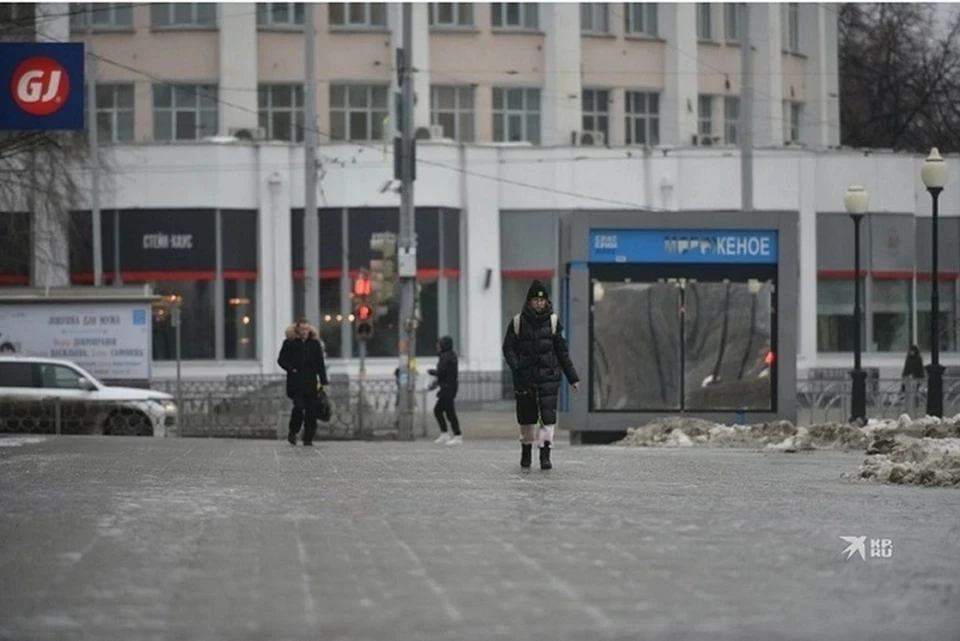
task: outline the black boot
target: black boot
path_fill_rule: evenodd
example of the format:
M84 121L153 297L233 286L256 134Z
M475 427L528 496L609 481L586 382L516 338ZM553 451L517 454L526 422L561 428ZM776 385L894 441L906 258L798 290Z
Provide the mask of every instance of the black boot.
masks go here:
M545 442L543 446L540 447L540 465L541 469L546 470L552 469L552 463L550 457L551 445L549 442Z
M522 444L521 447L521 463L520 461L521 468L530 468L532 461L532 444Z
M290 430L288 430L288 436L287 438L288 442L292 445L296 445L297 434L298 432Z

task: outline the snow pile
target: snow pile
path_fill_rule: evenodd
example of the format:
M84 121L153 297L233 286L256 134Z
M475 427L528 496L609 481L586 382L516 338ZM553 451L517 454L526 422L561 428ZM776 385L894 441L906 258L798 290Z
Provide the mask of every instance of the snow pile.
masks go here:
M898 434L893 436L881 436L872 442L867 452L869 458L859 467L858 476L863 479L870 479L888 483L935 486L953 486L960 487L960 438L917 438Z
M42 442L47 439L43 437L27 436L25 437L0 437L0 447L15 447Z

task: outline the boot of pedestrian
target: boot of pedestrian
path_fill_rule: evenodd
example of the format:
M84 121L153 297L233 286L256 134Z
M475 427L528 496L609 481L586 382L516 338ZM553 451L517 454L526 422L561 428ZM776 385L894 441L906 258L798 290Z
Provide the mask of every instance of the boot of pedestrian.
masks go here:
M520 464L521 468L530 468L532 463L532 444L521 444L521 460Z
M553 468L550 456L551 452L551 445L549 442L545 442L540 448L540 466L542 470L549 470Z
M289 429L287 439L290 444L292 445L296 445L298 432L293 431Z

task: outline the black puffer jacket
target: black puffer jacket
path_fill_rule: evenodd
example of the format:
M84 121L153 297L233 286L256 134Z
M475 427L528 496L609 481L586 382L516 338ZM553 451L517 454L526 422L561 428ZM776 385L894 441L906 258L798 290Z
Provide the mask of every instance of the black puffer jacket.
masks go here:
M508 326L503 344L503 355L512 373L515 392L519 395L534 393L538 395L542 407L555 409L563 374L571 385L580 381L569 354L561 323L557 321L556 332L552 331L550 319L553 309L550 304L540 313L534 312L528 298L520 315L519 336L514 330L512 319Z
M449 335L439 338L438 345L439 349L438 356L438 361L436 369L428 370L428 374L436 377L436 384L432 387L439 387L439 395L454 399L458 390L458 357L453 348L453 339Z
M286 328L285 337L278 358L278 365L287 373L286 388L287 396L292 399L305 396L310 397L318 395L318 383L327 386L328 382L323 347L319 339L319 331L311 325L309 335L306 340L299 339L296 335L296 325L291 325Z

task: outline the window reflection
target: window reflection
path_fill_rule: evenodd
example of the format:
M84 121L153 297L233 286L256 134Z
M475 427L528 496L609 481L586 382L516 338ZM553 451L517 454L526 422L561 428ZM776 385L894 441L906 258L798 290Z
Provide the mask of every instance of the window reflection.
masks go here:
M311 322L319 328L326 352L328 358L340 358L342 353L342 344L340 332L342 322L349 322L349 318L345 319L341 312L340 278L336 278L323 278L320 282L320 295L321 319L310 318ZM293 279L293 316L290 322L304 315L304 288L302 279Z
M215 359L214 281L163 281L150 283L155 293L163 297L163 301L153 307L153 359L157 361L176 360L176 330L172 321L171 306L180 305L181 311L181 360Z
M256 333L256 321L257 317L256 302L256 280L229 280L224 283L225 338L225 350L224 355L227 360L253 360L257 358Z

